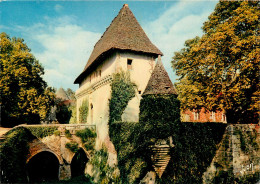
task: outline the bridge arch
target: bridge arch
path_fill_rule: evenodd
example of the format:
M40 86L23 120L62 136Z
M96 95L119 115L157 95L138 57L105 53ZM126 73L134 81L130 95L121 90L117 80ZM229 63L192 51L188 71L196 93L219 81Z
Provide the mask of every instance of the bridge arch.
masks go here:
M58 158L53 152L47 151L42 151L35 154L28 160L28 161L26 165L26 169L28 181L30 183L41 182L45 182L58 181L59 179L59 173L60 163Z
M90 155L86 152L84 148L81 147L73 156L71 160L70 166L71 172L71 178L72 178L86 174L85 173L85 171L86 165L90 158Z
M48 149L44 148L40 148L42 149L39 149L32 151L31 152L28 156L26 162L26 164L36 155L42 152L49 152L56 156L56 157L58 160L60 165L64 164L63 163L63 160L61 156L57 154L53 151L52 150L47 148Z

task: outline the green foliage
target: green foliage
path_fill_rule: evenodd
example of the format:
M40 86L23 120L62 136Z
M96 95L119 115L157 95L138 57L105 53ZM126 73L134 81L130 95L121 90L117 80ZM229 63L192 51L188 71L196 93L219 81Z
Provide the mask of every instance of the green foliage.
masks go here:
M72 110L71 110L69 105L66 105L59 101L61 100L59 99L57 100L56 101L56 108L57 106L56 115L57 121L62 124L68 124L71 118L72 114Z
M23 183L27 182L26 173L26 162L27 154L29 153L29 149L28 142L29 142L34 139L34 137L30 132L30 131L25 128L21 127L19 127L8 132L5 139L0 145L0 154L1 168L0 166L1 172L1 183Z
M97 135L96 135L95 131L88 128L84 128L86 129L76 131L76 136L80 137L82 141L83 142L87 142L89 138L96 138Z
M118 154L118 167L120 171L120 179L121 183L137 183L143 178L147 171L147 163L149 163L149 160L147 160L147 156L148 152L140 149L139 147L141 143L137 138L142 131L140 130L141 126L137 123L125 122L116 122L118 123L113 123L110 127L109 131L111 140L115 146L115 148Z
M71 104L69 107L69 111L71 111L71 117L69 123L70 124L76 124L77 122L77 114L76 105L75 104Z
M89 102L86 100L85 99L82 103L82 104L79 109L79 119L80 123L86 123L87 121L88 112L89 108Z
M88 128L84 128L86 129L76 131L76 136L80 137L82 142L83 144L84 142L84 147L89 151L94 150L95 140L96 136L97 136L95 131Z
M259 149L259 145L257 143L257 130L255 129L252 131L246 131L243 126L234 126L234 135L235 135L239 136L241 146L241 150L246 154L253 150L257 150Z
M65 137L69 139L72 137L72 136L69 130L66 129L65 132Z
M74 153L75 153L79 150L78 143L73 141L72 142L66 143L65 147Z
M68 88L66 91L66 93L69 99L72 100L76 100L75 93L72 89Z
M109 101L109 122L110 124L117 121L122 121L121 117L123 113L123 112L127 106L129 101L135 96L135 89L136 85L130 80L130 74L128 73L124 73L122 70L122 72L114 74L112 83L111 84L111 90L112 90L111 94L111 98Z
M104 148L103 148L100 150L95 152L93 156L90 161L90 163L94 166L92 170L94 179L95 178L98 178L97 181L98 184L117 183L119 183L119 179L117 174L115 168L110 167L107 162L108 158L108 154L106 149Z
M226 125L219 123L195 123L183 122L178 125L172 134L173 142L175 146L171 152L171 159L165 172L163 175L161 183L168 183L165 181L174 181L174 183L202 183L202 176L203 174L211 163L216 151L225 131Z
M140 140L146 140L142 142L144 142L148 143L148 142L159 139L163 139L167 138L172 135L173 131L174 130L176 125L180 122L180 104L178 100L176 95L146 95L141 99L140 106L140 125L142 128L142 133L140 133Z
M55 130L53 133L54 135L59 136L60 136L60 131L59 130Z
M172 137L174 148L170 150L171 159L161 179L157 178L156 181L161 184L170 183L202 183L202 175L210 164L214 156L217 149L217 146L222 139L226 126L226 125L218 123L180 123L179 107L180 105L176 96L172 95L168 96L162 95L145 95L141 101L140 106L140 123L131 123L121 122L111 124L109 129L110 137L115 147L118 154L118 167L120 170L120 181L123 183L139 183L142 178L150 171L153 170L151 161L149 145L153 144L159 139L167 139L168 137Z
M54 96L53 89L47 87L46 82L41 78L44 73L44 69L30 52L30 50L21 38L11 38L5 33L0 33L0 66L1 70L0 75L0 88L1 94L0 98L1 110L1 118L2 126L12 127L16 125L25 123L30 124L39 124L41 120L45 119L52 106L54 103Z
M180 76L180 81L177 85L180 100L183 108L196 108L200 106L204 106L210 110L223 109L226 113L228 123L242 123L253 122L257 123L259 119L257 113L259 109L260 99L260 88L259 75L260 67L259 63L260 49L257 42L260 38L259 31L259 21L260 13L259 8L259 3L255 1L220 1L216 6L215 10L209 17L208 21L205 22L203 28L204 34L201 38L197 37L185 42L185 48L175 54L172 61L172 65L178 76Z
M52 127L48 126L28 126L30 127L26 127L32 134L33 135L38 138L41 138L53 135L57 130L58 132L58 127L56 126L50 126Z

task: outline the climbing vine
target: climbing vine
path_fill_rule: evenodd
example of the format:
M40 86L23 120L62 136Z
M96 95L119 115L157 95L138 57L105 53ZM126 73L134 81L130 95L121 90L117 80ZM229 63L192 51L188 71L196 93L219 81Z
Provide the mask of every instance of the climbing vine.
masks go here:
M85 99L82 103L82 104L79 109L79 119L80 123L86 123L87 121L88 112L89 108L89 102L86 100Z
M123 112L127 106L129 101L135 96L135 90L136 86L130 79L130 75L128 72L126 73L122 71L113 75L113 79L111 85L111 98L109 101L109 123L111 124L118 121L122 121L121 117L123 113Z
M81 142L84 146L89 152L93 152L94 151L95 139L97 135L96 134L95 130L88 128L84 128L86 129L78 130L76 131L75 135L81 139ZM75 153L79 150L79 146L77 142L73 141L66 143L65 147ZM68 139L72 137L72 135L69 130L65 130L65 135Z
M76 131L76 136L80 137L82 142L83 144L84 142L84 147L88 150L93 150L94 148L95 143L95 139L97 135L95 131L88 128L84 128L86 129Z
M1 168L0 166L1 172L1 181L0 183L23 183L27 182L26 173L26 159L27 155L29 152L29 147L28 143L35 138L28 129L27 129L23 127L19 127L10 131L5 135L5 139L0 145L0 154Z
M38 138L41 138L53 135L54 133L58 131L58 127L56 126L50 126L52 127L46 126L47 127L43 126L28 126L26 127L32 134L33 135Z
M108 163L108 154L106 148L103 147L101 150L95 152L93 156L90 161L90 163L94 166L92 170L93 174L93 181L95 177L97 179L96 183L101 184L114 183L119 184L120 182L119 178L118 173L115 168L116 167L110 167Z
M75 153L79 150L78 143L73 141L71 142L66 143L65 147L74 153Z

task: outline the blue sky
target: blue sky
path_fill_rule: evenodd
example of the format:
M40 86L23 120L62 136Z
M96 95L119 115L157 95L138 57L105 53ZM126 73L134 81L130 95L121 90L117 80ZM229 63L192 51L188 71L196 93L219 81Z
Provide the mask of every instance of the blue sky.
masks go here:
M45 69L45 73L44 78L48 85L57 88L61 87L65 88L78 89L78 85L73 84L74 80L82 71L92 51L94 45L98 40L125 3L127 3L142 27L150 39L164 54L162 60L172 82L176 82L177 77L174 73L170 63L175 51L179 51L183 47L185 40L193 38L202 35L201 27L208 17L214 10L217 1L0 1L0 32L5 32L12 37L22 37L31 50L35 57L38 59Z

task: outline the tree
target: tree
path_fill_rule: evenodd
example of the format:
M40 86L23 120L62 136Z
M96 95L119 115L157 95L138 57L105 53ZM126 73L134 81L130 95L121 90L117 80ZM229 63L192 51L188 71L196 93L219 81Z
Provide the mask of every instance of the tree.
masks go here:
M259 21L260 15L259 6L259 2L253 1L248 2L246 1L237 2L221 1L216 5L215 9L203 26L204 35L200 38L198 37L185 41L185 48L175 54L172 61L172 65L178 76L180 81L176 85L179 92L179 98L183 108L199 108L203 106L210 110L223 109L226 113L228 123L251 123L259 118L257 113L260 103L259 79L260 67L259 63L260 57L260 50L259 45L260 37L259 33L260 27Z
M46 82L41 78L44 73L44 69L30 52L30 50L21 38L11 38L5 33L0 33L0 65L1 69L0 78L0 87L1 95L0 99L1 111L1 122L2 126L7 126L9 127L24 123L32 124L33 123L38 123L45 118L49 111L54 100L54 94L52 89L47 87Z
M66 93L70 100L76 100L75 93L72 89L68 88L67 87Z

